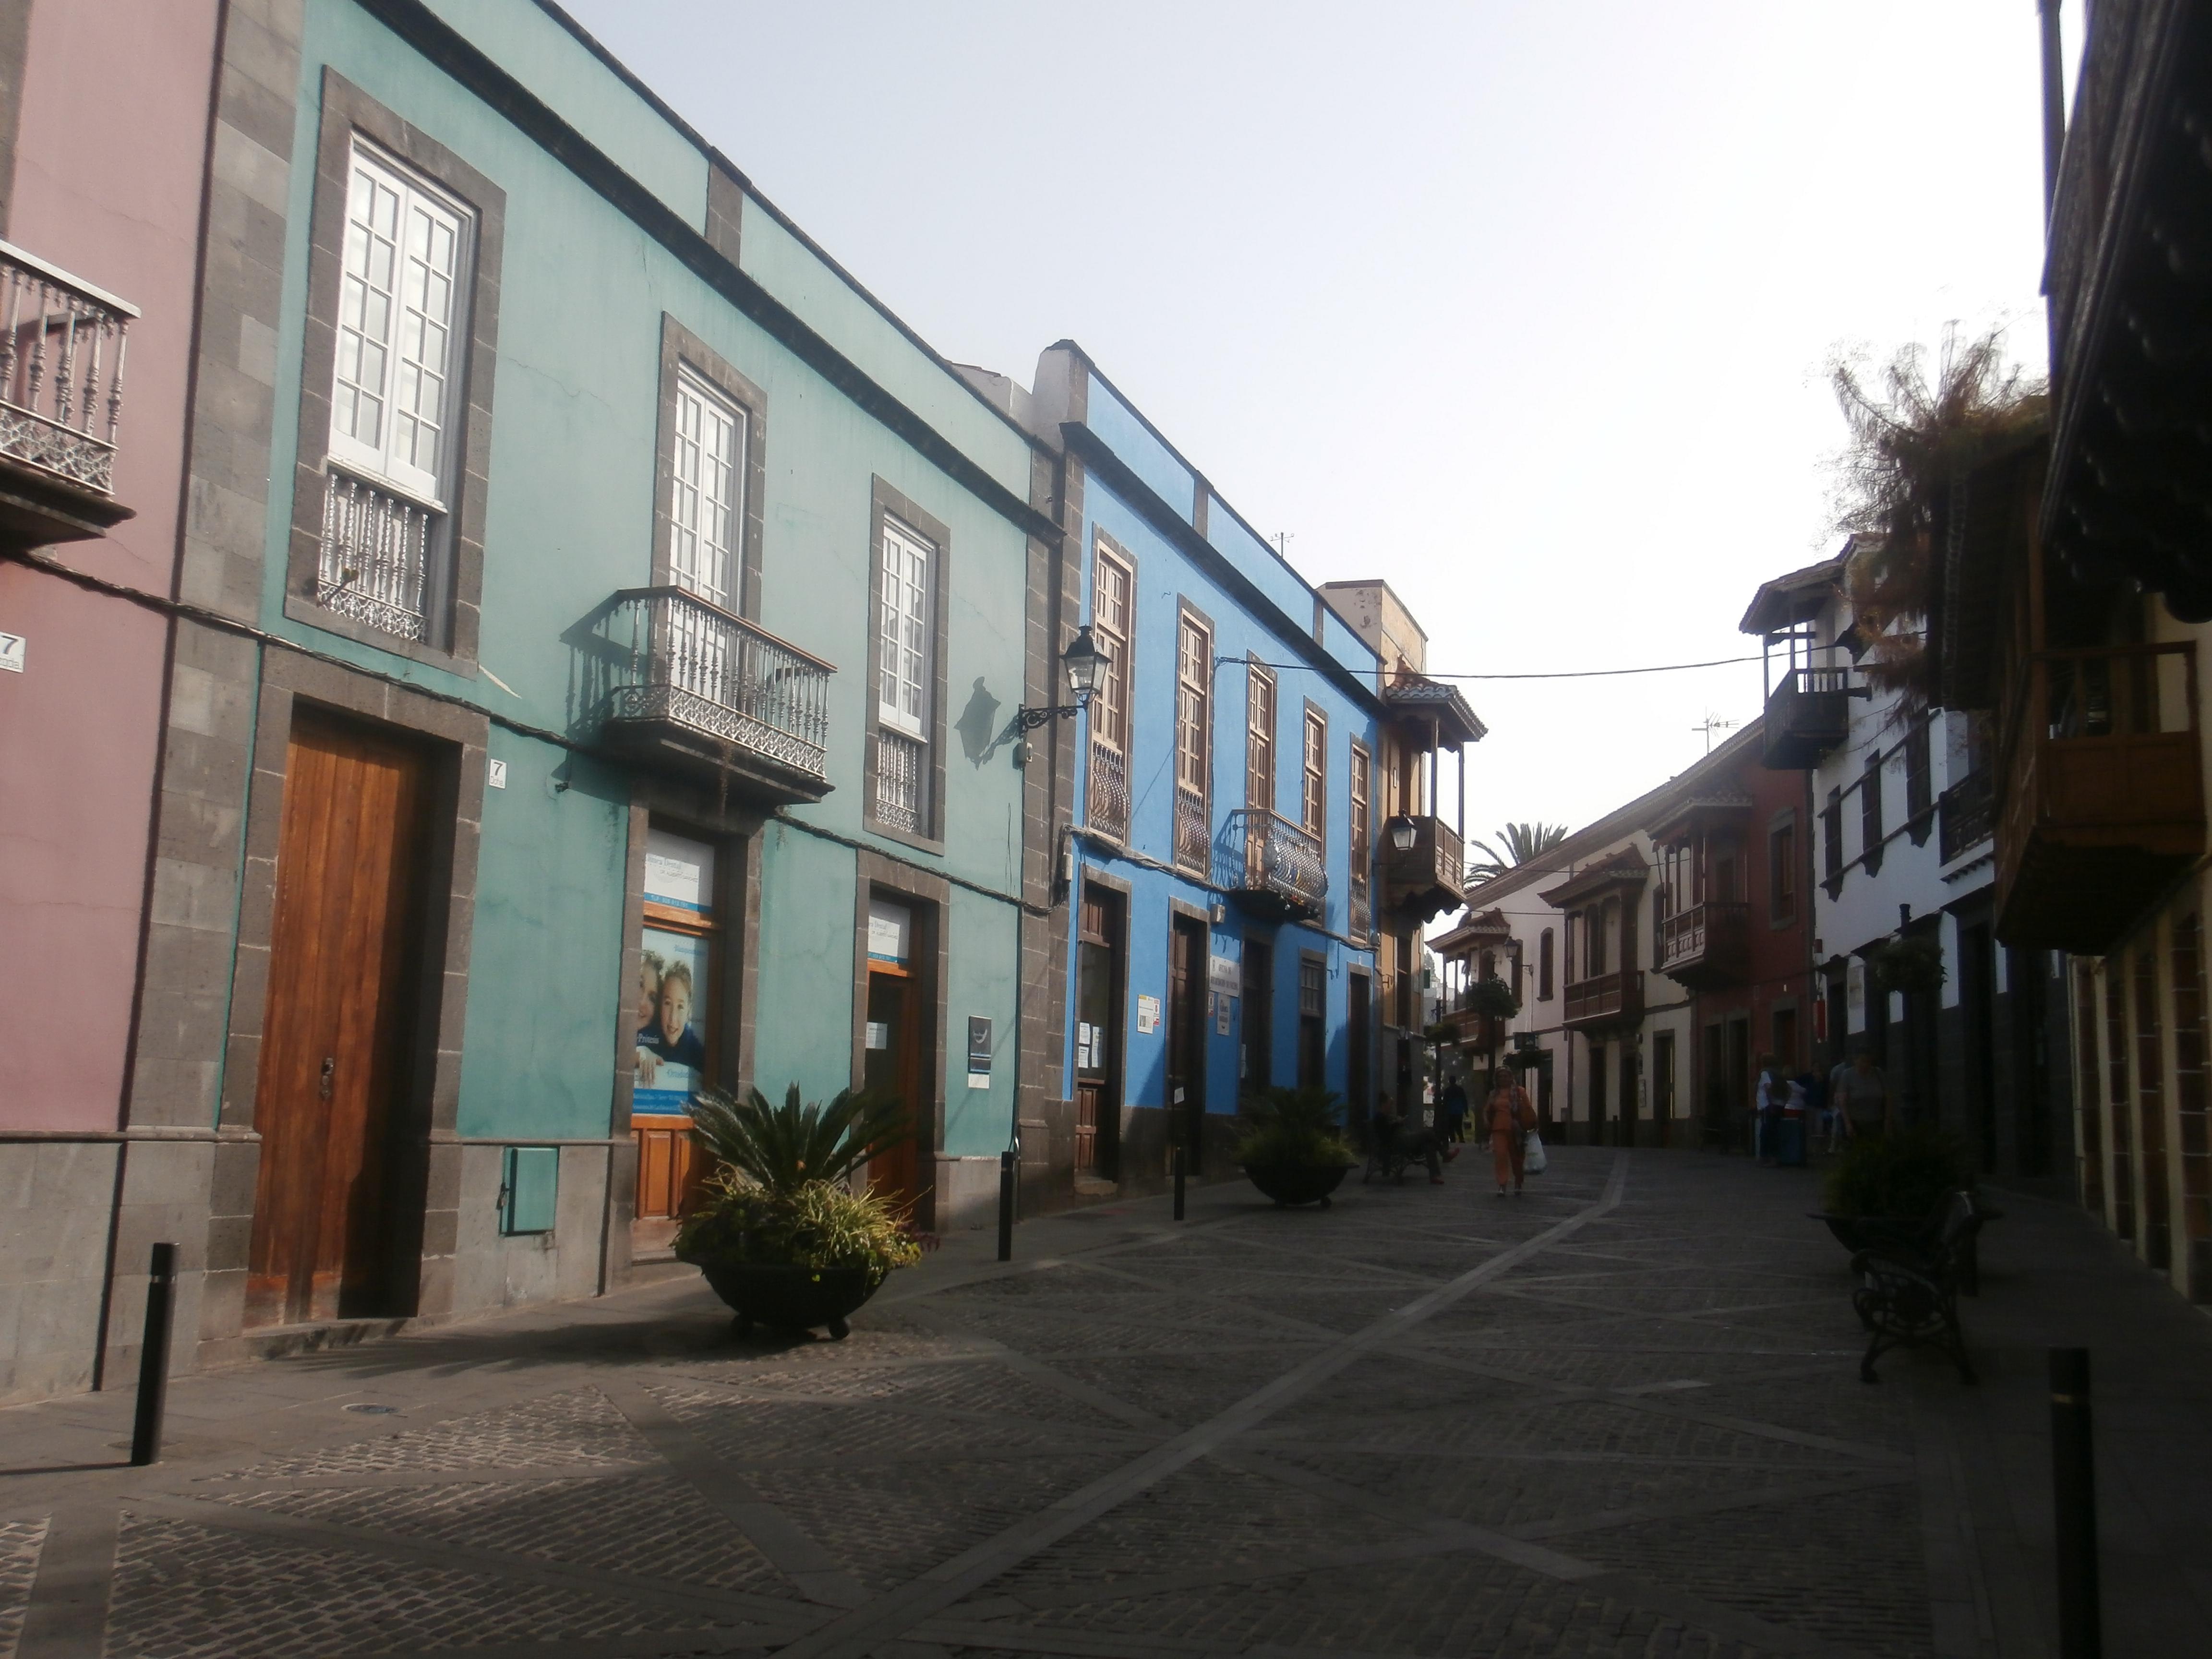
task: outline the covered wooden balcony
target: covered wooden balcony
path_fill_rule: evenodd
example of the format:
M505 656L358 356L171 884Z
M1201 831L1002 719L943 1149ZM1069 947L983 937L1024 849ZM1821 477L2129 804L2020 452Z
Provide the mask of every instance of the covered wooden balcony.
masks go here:
M638 763L686 773L769 805L817 801L827 794L828 692L833 665L685 589L662 586L626 590L613 596L605 636L617 653L602 734L606 745Z
M1741 981L1748 972L1750 956L1750 906L1743 901L1708 901L1668 917L1661 924L1661 971L1692 991L1717 989Z
M1563 1024L1571 1030L1600 1030L1640 1023L1643 1013L1642 973L1635 968L1596 975L1565 985Z
M1386 824L1382 844L1382 881L1385 908L1410 921L1426 922L1437 915L1461 908L1465 902L1465 857L1461 834L1433 815L1395 817ZM1410 845L1401 850L1397 842L1410 836Z
M1850 698L1867 696L1866 687L1852 685L1853 672L1850 667L1800 667L1784 672L1768 696L1762 727L1762 764L1772 770L1806 770L1816 766L1823 757L1843 742L1848 733Z
M2000 757L2006 784L1997 822L1996 913L1999 937L2012 945L2101 955L2147 905L2207 850L2197 665L2192 643L2167 643L2039 650L2019 680Z

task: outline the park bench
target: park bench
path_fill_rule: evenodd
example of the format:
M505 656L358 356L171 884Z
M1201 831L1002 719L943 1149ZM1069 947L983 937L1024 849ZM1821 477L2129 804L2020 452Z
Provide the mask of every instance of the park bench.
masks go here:
M1976 1236L1988 1215L1968 1191L1948 1194L1922 1229L1857 1250L1850 1266L1860 1285L1852 1293L1852 1307L1871 1338L1860 1367L1863 1382L1880 1382L1874 1365L1882 1353L1900 1346L1934 1346L1953 1360L1966 1382L1976 1382L1957 1314L1957 1297L1962 1289L1972 1289Z

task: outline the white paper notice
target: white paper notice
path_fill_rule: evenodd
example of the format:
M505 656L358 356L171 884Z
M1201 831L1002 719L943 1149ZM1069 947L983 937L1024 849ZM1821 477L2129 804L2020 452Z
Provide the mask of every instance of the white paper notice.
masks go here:
M1156 1031L1159 1024L1160 1005L1158 998L1148 995L1139 995L1137 1000L1137 1028L1139 1035L1150 1035Z

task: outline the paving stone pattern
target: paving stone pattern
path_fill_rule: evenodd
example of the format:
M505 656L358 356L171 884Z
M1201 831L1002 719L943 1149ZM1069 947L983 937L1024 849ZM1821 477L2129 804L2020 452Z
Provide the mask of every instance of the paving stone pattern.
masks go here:
M1180 1228L1149 1202L1024 1227L1015 1264L956 1244L887 1290L842 1344L738 1339L696 1285L635 1292L514 1332L465 1327L178 1382L178 1456L159 1469L46 1475L0 1496L0 1656L94 1650L40 1636L46 1516L112 1517L112 1555L95 1526L107 1654L140 1659L449 1652L506 1655L1077 1656L1660 1656L1941 1659L1998 1650L1936 1610L1966 1598L1929 1540L1959 1526L1929 1462L1931 1390L1958 1390L1938 1364L1899 1355L1883 1388L1862 1386L1839 1251L1804 1218L1808 1183L1712 1156L1563 1149L1527 1198L1497 1201L1478 1180L1345 1191L1330 1212L1273 1210L1239 1187L1201 1188Z

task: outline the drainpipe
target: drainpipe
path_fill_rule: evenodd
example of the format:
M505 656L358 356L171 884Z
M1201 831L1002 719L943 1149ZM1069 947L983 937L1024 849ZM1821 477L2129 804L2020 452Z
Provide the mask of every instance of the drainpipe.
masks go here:
M2041 41L2041 70L2043 104L2044 197L2047 239L2063 156L2066 121L2063 97L2064 76L2060 12L2061 0L2038 0Z

